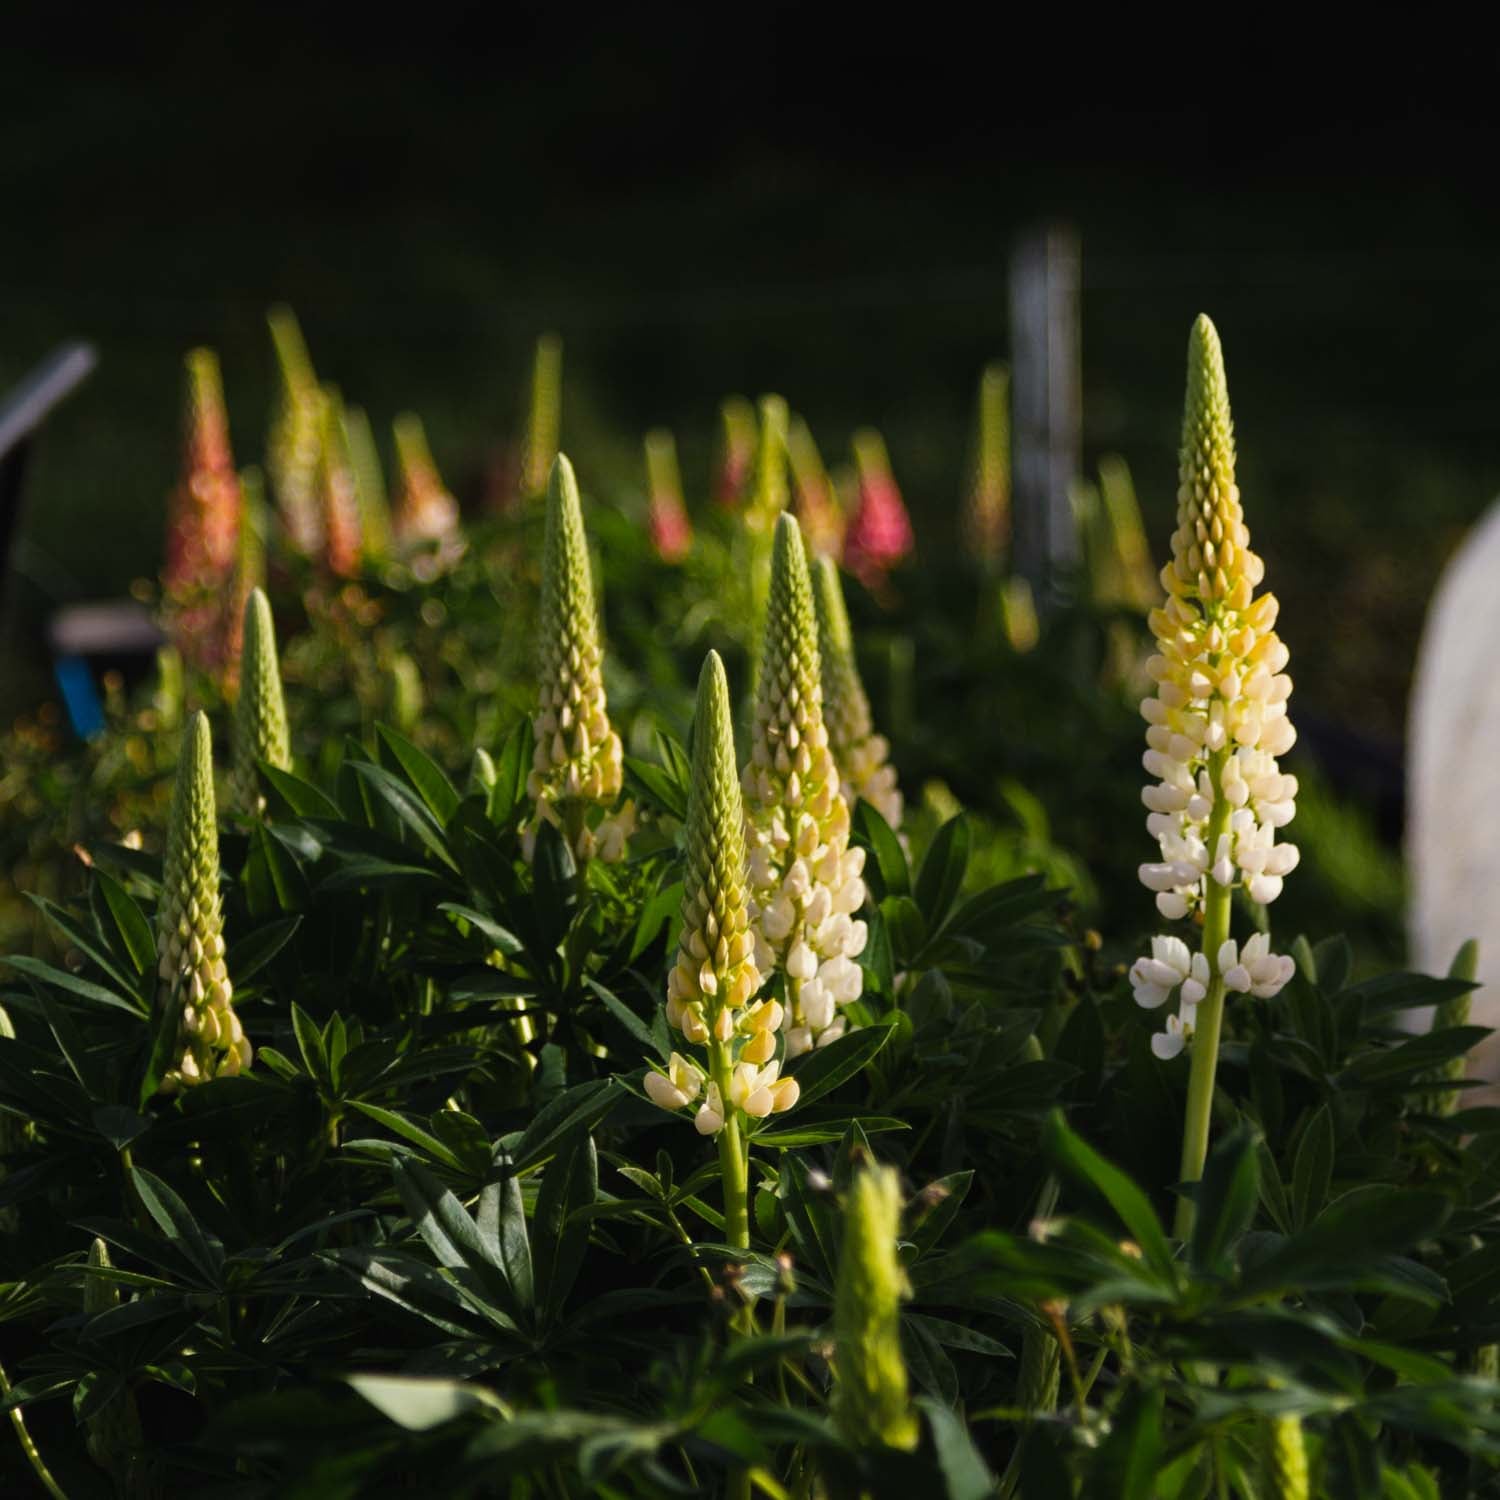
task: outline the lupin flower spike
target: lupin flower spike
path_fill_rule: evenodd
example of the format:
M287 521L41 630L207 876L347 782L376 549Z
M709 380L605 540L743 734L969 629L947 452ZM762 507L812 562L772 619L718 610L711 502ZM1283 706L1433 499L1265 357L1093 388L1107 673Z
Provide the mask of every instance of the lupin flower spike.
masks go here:
M752 1002L762 983L749 916L743 817L726 676L718 654L710 651L700 675L694 719L692 768L684 841L684 889L678 955L668 978L666 1016L688 1044L708 1049L706 1067L674 1051L666 1068L646 1074L646 1093L663 1108L679 1109L701 1099L694 1121L699 1133L717 1135L729 1127L736 1141L743 1122L792 1108L800 1091L795 1078L781 1078L775 1044L784 1009L775 999Z
M750 759L743 772L753 929L757 939L756 962L763 972L780 967L786 975L786 1057L791 1058L843 1035L848 1022L840 1009L860 998L863 978L857 959L867 940L866 924L853 917L864 902L863 849L849 847L850 813L840 784L823 715L818 644L811 585L796 519L784 513L776 528Z
M220 1076L234 1076L250 1066L253 1054L232 1004L232 989L226 968L219 890L219 860L210 727L202 711L191 716L185 731L170 810L157 934L158 973L162 1008L176 1011L178 1039L175 1063L162 1078L161 1090L168 1093Z
M623 783L622 743L609 721L602 672L602 648L581 506L574 470L565 455L558 454L549 483L538 628L540 705L533 727L536 748L526 788L536 811L522 838L529 859L542 821L559 826L578 860L596 856L610 862L622 857L633 820L629 805L592 829L586 819L592 806L613 807Z
M380 459L368 417L361 407L349 406L343 409L343 439L353 474L356 503L365 561L377 566L386 562L390 556L392 538L390 509Z
M854 434L853 447L858 473L858 504L845 533L843 565L870 590L877 593L883 588L888 572L913 552L914 539L909 516L893 474L883 438L871 428Z
M547 488L550 474L557 455L560 436L562 362L562 342L556 335L547 334L537 340L534 356L527 430L522 463L522 484L524 497L541 496Z
M266 594L258 587L253 590L245 608L243 631L244 639L240 692L234 715L234 794L239 808L251 817L263 817L265 806L257 773L258 762L264 761L281 770L291 770L289 735L271 611Z
M825 468L808 424L801 416L793 416L786 436L795 489L794 512L802 529L809 554L815 558L840 556L844 537L844 519L833 484Z
M166 554L162 583L175 643L203 670L220 666L230 645L224 594L233 577L242 508L241 484L234 467L219 364L213 351L202 347L187 354L183 472L170 500Z
M862 798L895 830L899 830L904 804L889 757L889 741L874 731L869 702L858 671L850 625L837 566L832 558L824 555L812 565L817 620L824 719L828 729L830 750L842 777L842 792L849 805Z
M393 429L398 461L399 483L393 522L394 537L401 550L411 558L414 573L425 582L450 569L466 550L457 503L445 488L432 456L421 419L415 413L403 413L394 420Z
M980 380L974 471L963 516L963 536L974 557L987 568L996 569L1004 557L1010 542L1011 512L1010 370L1004 363L986 365Z
M236 557L231 594L227 606L225 659L222 684L226 697L232 699L238 694L242 662L245 612L253 589L264 587L266 580L265 540L267 524L263 479L259 468L251 467L241 472L242 507L236 545Z
M1278 603L1270 593L1254 597L1265 567L1250 547L1237 485L1231 416L1219 337L1208 317L1199 316L1190 338L1176 530L1161 582L1168 599L1149 618L1159 651L1146 664L1157 689L1140 706L1148 725L1144 767L1157 780L1143 790L1148 830L1159 843L1160 859L1140 866L1140 876L1167 920L1202 914L1200 951L1192 955L1181 938L1159 936L1130 972L1137 1002L1156 1008L1176 992L1180 1008L1152 1043L1159 1057L1171 1057L1195 1036L1181 1179L1196 1182L1206 1156L1214 1071L1226 989L1269 999L1292 977L1294 960L1270 953L1268 939L1260 932L1240 946L1229 936L1231 899L1236 886L1258 904L1274 901L1297 860L1297 848L1274 840L1295 813L1296 778L1282 773L1276 760L1296 739L1285 707L1293 685L1284 671L1289 654L1274 632ZM1179 1208L1179 1232L1191 1227L1192 1201L1184 1197Z
M649 493L649 527L653 548L662 560L671 563L681 561L692 548L692 527L686 511L675 443L672 433L665 429L655 429L647 434L644 441Z
M749 401L740 396L730 396L721 405L721 444L714 486L714 495L717 504L730 509L736 508L744 502L756 448L755 412Z
M352 578L359 573L364 548L357 492L357 479L347 441L342 399L335 387L325 387L322 414L320 458L318 470L327 568L338 578Z
M314 557L322 550L323 530L317 487L323 416L323 399L299 325L289 307L274 308L269 315L269 325L277 359L280 382L277 407L268 446L268 466L276 502L292 546L303 556Z
M900 1335L900 1304L910 1296L910 1286L898 1253L902 1196L897 1171L887 1166L869 1166L856 1171L849 1186L835 1295L834 1322L835 1335L833 1413L837 1427L848 1441L861 1447L880 1445L909 1451L917 1446L920 1429L910 1400Z

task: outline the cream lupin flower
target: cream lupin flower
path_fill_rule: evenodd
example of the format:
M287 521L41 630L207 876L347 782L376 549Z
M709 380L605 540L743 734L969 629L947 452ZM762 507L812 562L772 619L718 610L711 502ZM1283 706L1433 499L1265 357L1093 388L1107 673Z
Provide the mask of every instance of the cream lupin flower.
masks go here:
M694 723L693 764L686 819L682 924L676 961L668 977L666 1012L668 1021L690 1044L707 1049L706 1067L673 1051L666 1070L647 1073L644 1086L652 1101L667 1109L681 1109L703 1096L694 1121L700 1133L714 1135L724 1128L728 1109L753 1119L792 1108L800 1090L795 1078L780 1078L775 1042L784 1007L775 1001L752 1001L762 981L748 909L744 826L726 678L719 656L710 651L700 675Z
M793 517L784 514L777 521L750 761L743 771L752 919L757 940L756 961L764 971L778 966L786 975L786 1056L790 1058L844 1034L847 1022L840 1010L860 997L863 977L857 960L867 940L866 925L854 916L864 903L863 849L849 847L850 810L842 792L823 715L818 646L811 587L799 529Z
M567 456L558 454L549 484L538 632L540 647L540 706L533 727L535 747L527 788L536 812L522 839L529 859L541 821L550 821L564 832L577 858L619 859L633 820L629 806L592 829L586 818L592 806L612 807L621 792L623 757L621 741L609 721L602 672L602 649L589 559L576 478Z
M1236 885L1261 904L1274 900L1299 856L1294 845L1276 843L1276 834L1295 814L1296 777L1280 772L1277 760L1296 740L1286 707L1293 683L1284 672L1289 653L1273 629L1279 605L1272 593L1254 597L1265 567L1250 545L1234 474L1234 443L1221 346L1212 322L1200 315L1191 335L1173 560L1160 573L1168 601L1149 616L1159 651L1147 663L1157 690L1140 705L1148 726L1144 766L1157 780L1143 790L1148 831L1159 841L1160 859L1141 865L1140 876L1168 920L1204 913L1204 967L1227 986L1265 997L1275 994L1293 973L1292 960L1270 954L1264 937L1251 938L1241 954L1228 939L1229 895ZM1161 954L1154 952L1131 972L1137 1001L1159 1006L1168 996ZM1181 1012L1157 1051L1175 1054L1192 1033L1197 1005L1183 990Z
M812 563L824 712L831 750L842 777L842 793L850 805L861 798L874 807L893 829L899 830L904 806L894 767L889 764L889 741L874 731L869 702L858 671L850 625L837 566L832 557L824 555Z

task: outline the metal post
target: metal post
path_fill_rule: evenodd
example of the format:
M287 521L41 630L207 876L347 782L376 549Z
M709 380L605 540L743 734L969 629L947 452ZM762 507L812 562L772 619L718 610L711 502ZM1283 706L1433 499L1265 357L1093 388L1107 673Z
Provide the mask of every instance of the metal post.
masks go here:
M1011 323L1014 429L1015 554L1018 568L1044 606L1056 605L1078 560L1078 540L1070 509L1070 489L1080 470L1081 404L1079 302L1080 254L1077 234L1066 226L1046 225L1028 231L1016 242L1011 261Z

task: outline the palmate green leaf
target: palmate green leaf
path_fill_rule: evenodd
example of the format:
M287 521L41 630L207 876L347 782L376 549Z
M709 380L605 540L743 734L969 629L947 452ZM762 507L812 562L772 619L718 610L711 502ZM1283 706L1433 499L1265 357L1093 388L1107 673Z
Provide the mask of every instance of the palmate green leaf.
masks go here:
M460 866L449 849L443 826L433 814L421 794L383 767L369 761L345 761L345 767L364 780L371 795L378 798L399 826L412 833L423 847L456 874Z
M505 1417L511 1416L511 1408L495 1393L475 1383L424 1377L355 1374L345 1377L346 1383L390 1420L410 1431L422 1432L472 1413L482 1413Z
M1348 1191L1326 1207L1312 1224L1243 1271L1242 1290L1260 1297L1279 1290L1355 1285L1360 1272L1389 1255L1395 1254L1440 1231L1452 1211L1452 1201L1441 1191L1366 1185Z
M331 1086L329 1063L321 1032L316 1024L299 1005L293 1003L290 1009L291 1022L305 1069L323 1091L328 1091Z
M1361 982L1343 991L1342 999L1359 1000L1366 1018L1378 1017L1402 1010L1441 1004L1476 989L1476 982L1452 978L1439 978L1417 973L1401 972L1381 975Z
M497 1151L492 1166L491 1176L480 1195L476 1227L487 1258L503 1270L516 1307L522 1315L531 1313L537 1307L536 1286L529 1234L518 1175L504 1151Z
M260 776L271 795L269 800L272 813L283 816L338 819L341 815L340 809L328 796L315 786L289 772L263 761L258 764Z
M495 759L496 769L496 782L490 797L488 813L492 822L502 828L509 827L526 804L525 786L531 760L533 737L530 718L523 718L512 727Z
M866 847L873 857L873 864L867 863L864 875L874 904L879 904L888 896L906 896L911 894L912 883L906 856L895 834L880 813L867 802L860 800L853 810L852 833L856 842Z
M94 889L102 893L115 926L138 975L153 975L156 965L156 945L150 924L134 900L119 882L105 871L95 870Z
M205 1232L186 1204L166 1183L144 1168L132 1167L129 1176L142 1205L165 1237L199 1273L207 1284L217 1287L222 1284L224 1254L222 1246Z
M858 1125L867 1134L910 1130L909 1122L894 1117L878 1116L862 1116L857 1119L845 1118L791 1125L781 1128L759 1131L752 1138L757 1146L779 1150L795 1149L813 1145L828 1144L843 1139L853 1125Z
M27 897L65 941L92 961L98 969L127 995L135 997L141 989L139 971L134 968L127 955L115 955L100 932L91 929L69 912L48 899L33 893L27 893Z
M610 990L590 976L584 976L584 985L604 1006L641 1048L644 1056L654 1056L665 1063L670 1054L670 1044L664 1051L650 1025L633 1011Z
M824 1047L818 1048L796 1060L796 1064L787 1071L797 1079L800 1088L799 1107L807 1105L833 1090L867 1066L889 1041L892 1028L878 1024L851 1032Z
M995 1493L996 1480L977 1450L963 1420L948 1407L931 1399L918 1397L916 1404L924 1416L943 1483L946 1500L984 1500Z
M355 1248L320 1252L322 1260L354 1277L366 1290L460 1340L479 1340L510 1347L521 1347L515 1322L500 1308L466 1292L458 1283L410 1256L394 1252Z
M293 938L304 920L302 914L295 914L262 925L238 941L226 954L226 964L230 977L237 989L248 984L251 979L271 962Z
M401 771L441 826L446 827L459 806L461 798L446 774L427 754L386 724L376 724L376 731L382 746L396 761Z
M463 1171L463 1165L453 1151L440 1139L405 1115L358 1099L348 1101L352 1107L427 1153L430 1157L457 1172Z
M687 802L687 782L678 778L672 770L632 756L625 756L623 768L627 791L638 801L657 808L678 821L685 821Z
M1072 1180L1097 1192L1108 1204L1143 1253L1148 1263L1157 1274L1170 1280L1175 1278L1172 1253L1160 1222L1145 1193L1123 1172L1097 1153L1069 1128L1061 1111L1055 1109L1048 1117L1043 1134L1043 1148L1061 1172Z
M1331 1109L1325 1103L1313 1114L1304 1131L1294 1160L1292 1190L1292 1222L1298 1228L1304 1228L1312 1222L1325 1205L1332 1179L1336 1139L1336 1127Z
M273 836L264 824L258 824L250 834L249 848L242 877L248 907L255 917L268 917L277 913L290 913L304 910L310 904L311 892L308 880L299 860L283 842Z
M95 1005L121 1010L138 1017L146 1013L146 1004L138 998L132 999L48 964L44 961L23 955L6 955L0 962L42 984L55 987Z
M1195 1194L1195 1216L1189 1255L1195 1271L1201 1275L1224 1275L1230 1270L1233 1248L1252 1223L1259 1194L1258 1169L1254 1138L1243 1122L1217 1142L1208 1157Z
M593 1141L588 1132L580 1129L545 1168L535 1207L532 1232L537 1305L545 1321L555 1320L574 1285L587 1247L589 1228L588 1219L579 1212L594 1204L598 1190L597 1158Z
M956 1218L972 1186L974 1173L971 1169L947 1175L930 1183L919 1192L906 1211L911 1217L902 1239L912 1246L916 1257L928 1254L936 1248Z
M777 1194L790 1225L802 1259L824 1280L831 1282L838 1262L839 1218L837 1206L832 1191L813 1191L808 1184L806 1168L798 1157L787 1157L782 1167L777 1186Z
M524 948L521 940L512 932L490 916L469 906L453 902L440 902L438 909L463 919L482 935L493 948L508 956L521 952Z
M1491 1033L1491 1029L1483 1026L1454 1026L1416 1036L1393 1047L1360 1055L1345 1070L1339 1081L1349 1087L1385 1087L1411 1082L1429 1069L1452 1058L1464 1055Z
M968 864L972 839L970 825L966 816L960 813L944 824L935 836L922 861L917 877L914 895L929 930L935 932L942 927L961 888Z
M902 1351L911 1376L918 1387L950 1408L957 1405L960 1398L958 1375L952 1361L929 1325L919 1317L907 1316L901 1320Z
M605 1079L579 1084L557 1095L542 1108L510 1148L517 1172L526 1172L546 1161L575 1129L595 1129L628 1092L616 1079Z

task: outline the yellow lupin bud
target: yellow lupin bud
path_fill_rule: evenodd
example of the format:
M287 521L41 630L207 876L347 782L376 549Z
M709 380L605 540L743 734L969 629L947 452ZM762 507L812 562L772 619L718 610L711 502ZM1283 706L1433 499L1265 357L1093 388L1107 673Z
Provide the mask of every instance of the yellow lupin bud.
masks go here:
M860 798L872 805L894 830L900 827L904 806L885 737L875 733L869 703L858 671L851 629L837 565L831 557L823 556L813 564L814 591L818 629L824 714L831 752L842 776L842 793L851 805Z
M559 453L551 474L542 565L542 590L538 624L540 705L533 726L535 748L527 788L536 812L522 838L529 858L542 820L560 827L578 859L621 857L634 814L628 806L617 816L591 829L587 818L592 806L613 807L623 783L623 749L608 717L597 610L577 482L569 459Z
M866 925L854 917L864 902L863 849L849 847L850 810L840 786L822 708L821 667L811 586L797 522L784 513L776 528L750 760L742 772L756 960L763 972L780 966L787 980L786 1054L789 1058L843 1035L848 1021L840 1009L860 998L863 977L857 960L867 940Z
M918 1445L919 1429L910 1401L900 1339L900 1305L911 1293L897 1250L902 1198L897 1172L879 1165L859 1170L851 1181L844 1216L844 1233L835 1294L834 1420L847 1440L860 1446L881 1445L910 1451Z

